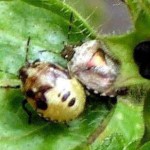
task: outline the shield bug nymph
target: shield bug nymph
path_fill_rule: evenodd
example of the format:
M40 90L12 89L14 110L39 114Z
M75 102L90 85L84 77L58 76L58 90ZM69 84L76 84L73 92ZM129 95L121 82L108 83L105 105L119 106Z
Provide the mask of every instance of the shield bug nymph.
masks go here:
M85 100L85 95L84 90L82 86L77 79L74 78L69 75L68 71L60 66L48 62L44 62L36 61L32 63L29 63L27 57L26 58L27 62L25 66L22 67L19 71L19 75L22 82L22 87L23 91L25 94L27 102L36 110L39 115L48 120L56 121L61 122L66 122L75 118L84 110ZM29 42L30 38L28 41L29 46Z
M84 110L85 100L85 96L84 91L82 86L75 78L71 78L67 71L59 66L46 62L35 62L21 68L19 72L22 83L22 87L27 99L28 103L36 110L38 114L45 118L53 121L64 122L71 120L75 118Z
M102 95L113 95L114 93L114 91L109 91L109 89L113 84L118 74L118 65L109 55L104 52L104 47L102 43L97 40L90 40L92 41L88 41L79 46L73 48L74 53L68 64L68 69L70 72L72 74L84 85L88 88L86 89L90 89L94 90L95 93L102 93Z

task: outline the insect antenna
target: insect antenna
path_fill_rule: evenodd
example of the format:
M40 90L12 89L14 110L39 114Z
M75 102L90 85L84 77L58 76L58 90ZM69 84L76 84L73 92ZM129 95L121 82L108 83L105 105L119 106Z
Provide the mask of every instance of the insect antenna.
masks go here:
M28 54L29 56L29 49L30 41L31 39L29 35L26 46L26 50L25 63L26 64L28 65L29 63Z
M30 40L32 38L28 37L27 43L26 46L26 50L25 63L28 65L29 64L28 57L29 50ZM0 72L3 72L14 76L18 78L19 78L19 76L6 70L4 70L0 69ZM14 86L15 88L19 86ZM12 87L10 86L5 86L8 87Z
M73 47L74 47L73 45L69 45L64 42L63 43L64 47L60 53L58 52L46 50L40 50L38 51L39 53L48 52L58 55L59 55L65 59L69 61L73 56L74 52ZM71 32L73 24L74 18L73 12L70 13L69 23L68 30L67 39L70 39ZM29 64L28 59L29 46L30 42L30 37L29 37L27 42L26 55L26 59L25 57L26 64Z
M74 49L73 51L74 46L73 45L69 45L64 42L63 41L64 47L61 53L61 57L63 57L65 59L69 61L70 59L71 61L71 57L72 58L74 54ZM69 20L68 33L67 39L69 40L70 38L72 28L73 24L74 18L73 12L71 12Z

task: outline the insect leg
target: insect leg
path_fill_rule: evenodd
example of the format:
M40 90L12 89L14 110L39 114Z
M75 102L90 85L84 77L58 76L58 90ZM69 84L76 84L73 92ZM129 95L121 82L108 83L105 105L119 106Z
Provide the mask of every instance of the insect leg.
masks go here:
M28 110L26 106L27 102L27 100L25 98L22 102L22 107L27 114L28 116L28 122L30 125L32 117L32 113Z
M26 50L25 63L28 64L29 64L28 57L29 50L30 40L31 39L29 35L26 46Z
M20 87L20 85L13 85L15 86L11 85L8 85L4 86L0 86L0 88L7 88L5 89L10 88L19 89Z

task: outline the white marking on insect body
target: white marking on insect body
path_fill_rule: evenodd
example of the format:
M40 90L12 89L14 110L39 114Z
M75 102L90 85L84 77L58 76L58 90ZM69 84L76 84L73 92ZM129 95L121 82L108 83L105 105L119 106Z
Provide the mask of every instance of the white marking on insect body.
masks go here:
M68 64L68 68L71 73L71 74L75 75L80 82L88 88L86 89L91 89L98 92L99 93L106 93L106 95L114 95L110 93L112 92L111 91L108 93L106 92L113 84L118 74L118 64L108 55L104 52L104 48L103 44L96 40L92 40L84 43L80 46L73 48L74 52L75 52L72 58Z

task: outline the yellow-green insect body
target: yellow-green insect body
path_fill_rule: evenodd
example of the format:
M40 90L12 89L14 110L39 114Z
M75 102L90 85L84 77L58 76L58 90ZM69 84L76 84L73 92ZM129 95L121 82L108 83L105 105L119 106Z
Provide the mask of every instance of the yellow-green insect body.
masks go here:
M67 71L59 66L50 63L42 62L34 62L36 63L31 63L26 66L22 67L20 70L20 77L22 81L22 87L27 99L28 103L36 110L39 115L43 117L47 120L49 120L61 122L66 122L75 118L81 114L84 109L85 103L85 95L84 90L82 86L77 79L74 78L69 75Z

